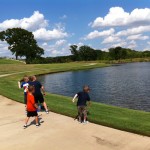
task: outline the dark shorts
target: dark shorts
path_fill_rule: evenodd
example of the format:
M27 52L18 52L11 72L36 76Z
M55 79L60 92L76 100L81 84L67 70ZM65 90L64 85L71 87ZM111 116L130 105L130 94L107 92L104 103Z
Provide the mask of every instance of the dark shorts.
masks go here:
M43 103L44 102L44 98L42 94L34 94L35 102L38 103Z
M34 117L38 116L38 115L37 111L27 111L27 117Z
M24 93L24 104L27 104L27 93Z
M78 114L81 118L83 116L81 115L87 116L87 111L86 106L79 106L77 107L78 109Z

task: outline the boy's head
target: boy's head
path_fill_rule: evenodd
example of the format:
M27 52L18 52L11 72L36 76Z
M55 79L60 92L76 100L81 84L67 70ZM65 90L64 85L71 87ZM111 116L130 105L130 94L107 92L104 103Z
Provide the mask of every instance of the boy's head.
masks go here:
M37 80L36 76L32 76L32 81L36 81Z
M30 76L29 79L31 82L34 81L36 81L36 76Z
M34 93L35 91L35 90L34 86L30 85L29 84L28 90L30 93Z
M89 93L90 91L90 90L89 86L85 85L84 87L83 85L83 91Z
M24 82L28 82L29 80L28 76L24 76L23 80Z
M33 82L31 81L33 81L33 76L29 76L29 81Z

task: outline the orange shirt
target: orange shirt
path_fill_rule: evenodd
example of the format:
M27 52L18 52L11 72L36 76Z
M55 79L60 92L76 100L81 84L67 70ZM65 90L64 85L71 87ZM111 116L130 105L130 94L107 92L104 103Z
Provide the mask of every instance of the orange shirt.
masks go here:
M36 111L36 109L34 105L35 105L35 100L34 96L30 93L28 93L27 96L27 111Z

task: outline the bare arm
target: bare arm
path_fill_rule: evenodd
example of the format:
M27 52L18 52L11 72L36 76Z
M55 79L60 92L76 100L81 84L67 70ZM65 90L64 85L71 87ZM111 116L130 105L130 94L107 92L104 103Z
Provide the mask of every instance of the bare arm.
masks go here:
M18 82L18 84L19 90L21 88L21 84L19 80Z
M41 88L41 89L44 95L45 95L45 90L43 85Z
M38 105L35 103L34 106L36 109L39 109Z
M76 94L72 100L72 101L74 104L75 100L78 96L78 94Z

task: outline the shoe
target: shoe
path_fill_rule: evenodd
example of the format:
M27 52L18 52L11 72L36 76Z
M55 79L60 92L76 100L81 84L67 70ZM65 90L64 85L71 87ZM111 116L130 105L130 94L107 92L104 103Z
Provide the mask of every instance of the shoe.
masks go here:
M49 114L49 111L47 109L46 114Z
M90 122L86 121L83 121L83 124L88 124Z
M36 124L36 127L39 127L40 125L41 124Z
M22 126L24 127L25 130L27 127L27 125Z

